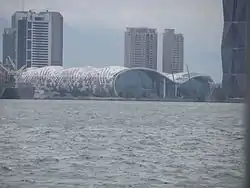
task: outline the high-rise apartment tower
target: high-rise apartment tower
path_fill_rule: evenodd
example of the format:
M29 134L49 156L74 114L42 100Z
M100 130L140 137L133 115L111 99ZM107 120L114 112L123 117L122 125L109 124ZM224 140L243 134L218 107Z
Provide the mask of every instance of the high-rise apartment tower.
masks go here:
M184 62L184 38L182 34L176 34L174 29L165 29L163 35L163 47L162 66L162 71L168 73L176 73L183 72Z
M125 40L124 61L124 66L130 68L137 67L141 67L153 69L157 70L157 33L156 29L144 28L136 28L128 27L125 32Z

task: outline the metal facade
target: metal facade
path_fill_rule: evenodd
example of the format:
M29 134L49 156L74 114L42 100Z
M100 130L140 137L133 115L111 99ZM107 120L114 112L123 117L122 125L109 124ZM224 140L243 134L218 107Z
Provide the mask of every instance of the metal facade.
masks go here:
M246 86L245 61L245 57L247 26L246 12L246 8L247 0L223 0L224 27L223 31L223 35L221 49L222 60L223 76L223 82L222 80L223 88L229 98L233 98L244 97L245 90Z

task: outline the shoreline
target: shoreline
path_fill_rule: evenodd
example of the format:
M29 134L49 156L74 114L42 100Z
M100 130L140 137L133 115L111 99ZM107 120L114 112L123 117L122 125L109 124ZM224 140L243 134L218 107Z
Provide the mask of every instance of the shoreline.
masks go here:
M178 99L180 98L174 99L175 98L169 99L146 99L125 98L121 98L103 97L81 97L77 98L71 97L53 97L49 98L35 98L30 100L83 100L102 101L125 101L144 102L190 102L209 103L245 103L245 100L243 99L231 99L223 101L200 101L192 99Z

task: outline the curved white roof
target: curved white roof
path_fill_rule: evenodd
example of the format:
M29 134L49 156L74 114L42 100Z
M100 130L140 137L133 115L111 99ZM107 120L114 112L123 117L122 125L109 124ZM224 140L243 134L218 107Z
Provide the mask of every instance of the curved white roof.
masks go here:
M41 68L29 68L21 74L18 81L27 84L31 84L38 88L50 88L58 90L64 90L71 91L77 88L78 90L83 91L87 88L93 93L99 92L110 93L113 87L113 81L115 80L116 76L130 70L140 70L151 71L156 73L176 83L181 84L188 81L190 76L190 78L202 77L212 80L212 78L201 75L197 73L189 73L168 74L145 68L133 68L131 69L119 66L109 66L101 68L97 68L89 66L83 67L64 68L59 66L48 66Z
M130 69L125 67L117 66L110 66L101 68L97 68L89 66L83 67L63 68L59 66L48 66L41 68L30 68L26 69L26 71L22 73L21 78L22 81L27 82L38 81L42 82L48 80L59 82L68 80L69 82L73 82L78 80L87 81L96 81L101 83L105 83L113 79L114 75L124 72L128 70L143 70L156 72L170 80L176 83L182 83L186 82L190 79L199 77L203 77L208 79L212 81L212 79L208 76L202 75L198 73L189 73L185 72L181 73L169 74L146 68L132 68Z
M91 66L83 67L63 68L59 66L48 66L41 68L30 68L23 72L20 77L18 81L27 84L31 84L38 88L53 88L58 90L61 89L70 91L76 88L80 88L78 89L83 90L87 87L95 90L95 88L101 88L98 86L102 85L102 88L107 90L108 88L112 86L114 75L128 68L117 66L112 66L100 68L90 67Z
M176 83L181 84L186 82L190 80L188 79L192 79L200 77L205 78L212 82L212 78L210 76L202 75L198 73L190 72L192 73L185 72L181 72L183 73L179 73L171 74L163 73L166 77Z

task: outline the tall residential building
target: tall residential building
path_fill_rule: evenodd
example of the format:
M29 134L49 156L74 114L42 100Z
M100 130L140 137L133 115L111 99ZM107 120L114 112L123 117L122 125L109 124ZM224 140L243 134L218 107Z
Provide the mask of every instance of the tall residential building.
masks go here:
M222 86L226 94L229 98L244 97L246 89L246 75L245 56L247 33L247 25L247 11L246 7L249 0L223 0L224 25L221 49L222 60L223 76Z
M184 66L184 38L182 34L176 34L174 29L165 29L163 35L163 47L162 66L162 71L168 73L176 73L183 72Z
M9 28L5 28L3 34L3 39L2 43L3 47L2 50L3 58L2 63L6 65L6 60L8 56L12 59L15 59L15 36L16 34L14 29Z
M141 67L153 69L157 70L157 33L156 29L144 28L137 28L127 27L125 33L125 39L124 60L124 66L130 68L137 67Z
M15 12L12 17L12 28L16 30L15 49L16 56L15 60L18 69L24 65L27 65L27 67L33 67L56 66L63 66L63 18L61 14L57 12L51 12L47 11L38 13L31 11L26 12L22 11L18 12Z

